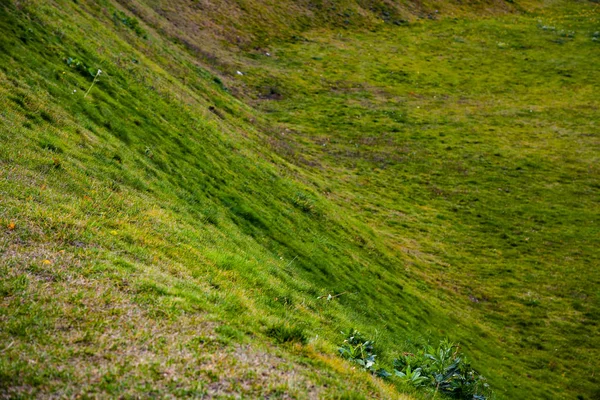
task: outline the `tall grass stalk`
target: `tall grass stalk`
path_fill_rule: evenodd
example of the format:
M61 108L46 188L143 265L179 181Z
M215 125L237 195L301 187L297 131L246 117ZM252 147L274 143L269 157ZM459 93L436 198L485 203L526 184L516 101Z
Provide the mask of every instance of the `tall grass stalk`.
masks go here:
M98 78L102 72L99 68L96 74L92 83L88 90L86 92L84 96L85 99L93 87L96 82Z

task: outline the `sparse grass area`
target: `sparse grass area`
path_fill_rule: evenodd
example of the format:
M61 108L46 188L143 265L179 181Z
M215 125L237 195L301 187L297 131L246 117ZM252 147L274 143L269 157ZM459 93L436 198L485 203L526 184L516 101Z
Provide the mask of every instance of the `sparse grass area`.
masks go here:
M228 74L239 65L245 75L216 76L197 62L211 55L195 52L185 40L172 35L177 25L143 2L131 2L126 9L111 1L50 2L31 0L0 4L0 396L14 398L62 396L185 396L297 398L403 398L398 389L416 398L428 398L393 377L385 383L336 356L341 331L352 326L375 337L380 348L406 352L444 336L461 342L474 367L486 375L498 398L593 398L597 396L599 239L598 98L600 48L597 4L582 2L555 2L523 15L461 19L368 26L375 32L338 27L307 31L290 42L262 43L261 25L248 27L241 18L232 33L252 28L265 48L229 55L210 67ZM377 358L389 366L399 354L382 351ZM449 4L446 9L461 15L462 6ZM98 69L103 71L85 99ZM181 34L191 35L187 21Z

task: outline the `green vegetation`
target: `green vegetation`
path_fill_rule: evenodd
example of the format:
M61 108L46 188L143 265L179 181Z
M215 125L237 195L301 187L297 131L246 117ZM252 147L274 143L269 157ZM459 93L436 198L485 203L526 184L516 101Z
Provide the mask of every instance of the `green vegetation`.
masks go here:
M353 329L347 334L343 344L338 350L342 357L357 363L364 369L377 374L376 363L376 355L374 351L374 341L366 339L361 333Z
M338 349L340 356L361 366L363 370L367 371L383 379L395 380L399 384L409 385L418 388L428 387L428 393L435 397L439 392L452 398L484 400L492 397L492 392L484 377L472 368L464 356L460 352L458 346L446 340L441 341L438 347L429 346L419 348L415 354L405 352L392 361L393 374L377 363L376 345L374 340L368 339L357 330L351 329L347 334L342 346ZM387 348L388 352L393 351Z
M422 2L392 6L382 1L304 2L223 1L221 11L197 2L40 1L7 1L0 5L0 396L15 398L62 396L341 398L440 398L456 393L456 384L479 385L479 378L449 342L425 351L445 337L460 345L474 369L487 378L496 398L596 398L600 384L595 370L600 346L600 276L599 71L600 55L598 4L586 1ZM341 330L352 326L361 331L338 352Z
M295 326L290 326L286 324L278 324L268 329L267 334L272 337L276 339L279 343L296 342L303 344L307 344L308 339L302 328Z
M430 346L426 349L420 349L416 354L406 353L394 361L394 374L416 386L422 386L429 385L435 393L443 393L455 398L484 400L491 397L491 391L484 377L472 368L466 359L459 351L458 346L447 341L442 341L437 348Z

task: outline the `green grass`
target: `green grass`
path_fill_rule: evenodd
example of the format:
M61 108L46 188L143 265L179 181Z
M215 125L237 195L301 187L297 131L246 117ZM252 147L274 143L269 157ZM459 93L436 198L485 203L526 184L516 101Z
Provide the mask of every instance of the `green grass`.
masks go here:
M281 126L271 142L273 149L292 148L288 158L307 169L306 175L322 186L324 194L374 230L403 266L419 298L452 318L450 323L435 324L439 334L449 334L465 343L483 371L508 398L523 398L525 388L533 398L555 398L593 391L598 382L594 376L597 341L599 237L598 210L598 81L598 43L592 39L598 27L597 6L580 4L572 8L560 4L540 14L477 20L448 20L368 33L322 32L308 35L302 44L281 45L271 50L276 56L248 73L246 80L258 92L274 84L285 98L256 104ZM388 300L381 309L393 308Z
M196 51L184 39L199 39L188 23L197 15L181 13L183 29L141 1L133 13L110 1L11 2L0 7L0 394L10 397L52 396L220 396L324 398L391 398L403 390L420 399L432 395L412 391L396 380L386 383L354 368L335 354L343 338L339 332L353 327L375 337L382 366L403 352L446 336L461 343L475 368L487 377L498 398L593 398L597 396L599 243L598 98L600 44L593 34L600 29L597 4L585 2L553 2L515 14L479 17L449 2L440 8L448 16L438 21L413 20L399 26L358 19L348 27L333 17L321 28L296 22L271 45L264 43L266 24L236 20L235 31L247 32L271 57L243 42L236 51L216 40L208 43L216 57ZM265 5L250 1L250 17ZM86 98L96 70L103 71Z

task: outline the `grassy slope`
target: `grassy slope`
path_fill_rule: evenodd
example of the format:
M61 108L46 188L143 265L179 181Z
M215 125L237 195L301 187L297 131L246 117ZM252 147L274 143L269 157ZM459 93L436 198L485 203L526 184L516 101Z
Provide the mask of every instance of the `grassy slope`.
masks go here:
M434 18L441 13L447 16L486 15L515 11L515 6L503 0L421 0L417 1L367 0L223 0L218 2L174 0L169 2L152 0L118 1L130 11L163 34L175 39L189 49L206 58L206 61L219 64L228 58L228 53L237 49L256 49L268 45L271 40L294 38L303 31L325 26L352 29L374 28L384 23L395 25L401 25L417 18Z
M348 209L376 231L389 248L396 250L413 277L422 300L454 318L450 326L439 326L469 345L487 376L502 376L508 398L526 397L516 386L530 386L514 376L539 380L529 394L532 398L558 398L593 392L598 383L594 373L598 344L598 271L600 242L598 215L598 81L598 42L593 37L599 26L597 4L555 4L532 15L476 20L448 20L362 34L323 31L308 35L303 43L272 47L275 58L261 58L258 68L249 71L245 81L259 93L277 93L280 101L258 101L259 106L291 133L272 140L273 149L288 149L289 158L309 168L308 176L321 183L330 199Z
M304 260L301 268L293 258L301 254L317 255L337 266L350 257L362 257L360 248L336 254L324 244L335 232L313 235L322 221L338 227L339 234L348 236L334 219L338 210L324 205L320 215L303 211L296 200L307 189L290 178L294 171L274 155L261 159L249 109L229 96L213 77L153 31L145 41L113 18L113 4L28 2L2 7L2 95L2 313L0 379L4 395L86 394L185 395L244 393L249 396L286 394L334 397L355 393L385 398L392 395L388 386L349 368L337 359L331 342L314 339L317 334L330 338L360 313L316 298L332 287L306 283L302 276L331 274L324 265ZM265 331L284 324L300 327L313 339L308 347L274 348ZM91 74L66 65L67 57L75 57L91 68L104 71L88 98L82 96L92 82Z
M391 397L390 387L354 371L334 357L337 331L353 325L378 335L382 348L411 349L407 341L448 334L462 341L501 395L511 398L591 395L597 383L592 373L597 324L597 223L597 172L593 164L597 148L593 61L598 48L590 36L597 21L583 3L570 10L552 10L552 15L565 16L581 12L576 21L552 22L558 30L539 30L536 17L419 24L344 39L334 30L310 36L310 42L268 48L278 57L231 58L251 71L236 86L239 93L283 96L283 102L256 101L269 115L261 115L230 96L195 59L170 42L159 13L145 28L147 40L113 18L116 3L27 2L0 7L2 36L0 59L2 224L2 314L0 374L1 390L13 393L155 393L200 394L294 395ZM302 328L311 339L310 344L275 346L267 328L283 324ZM68 56L105 71L87 99L81 94L91 85L91 76L66 66ZM527 51L543 67L550 53L554 64L537 70L515 62L525 40L536 40ZM518 75L524 88L510 87L498 62ZM331 303L317 298L320 294L349 292ZM388 50L364 57L371 44ZM575 39L559 36L560 29L576 30ZM524 252L520 234L532 230ZM583 289L577 286L582 276L592 283ZM295 73L302 64L311 66L302 76ZM276 79L265 80L264 67ZM533 203L523 206L517 195Z

